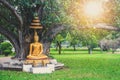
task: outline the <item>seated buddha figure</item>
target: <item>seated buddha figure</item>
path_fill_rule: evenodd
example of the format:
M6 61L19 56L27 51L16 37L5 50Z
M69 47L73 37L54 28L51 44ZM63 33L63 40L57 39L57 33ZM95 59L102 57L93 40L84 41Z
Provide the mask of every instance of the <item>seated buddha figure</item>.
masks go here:
M49 58L47 56L43 54L43 47L41 43L37 41L39 41L39 36L38 38L37 32L35 32L34 41L35 42L30 44L30 48L29 55L28 54L27 59L40 59Z

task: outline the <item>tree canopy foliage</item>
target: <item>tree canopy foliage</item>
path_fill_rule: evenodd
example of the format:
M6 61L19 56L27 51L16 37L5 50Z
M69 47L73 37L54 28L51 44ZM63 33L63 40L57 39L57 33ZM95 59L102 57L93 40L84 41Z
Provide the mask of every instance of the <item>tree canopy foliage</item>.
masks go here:
M111 30L115 30L119 31L119 12L120 7L119 5L120 1L118 0L109 0L108 2L104 2L104 0L101 0L104 10L104 12L102 16L96 18L92 18L84 14L84 6L87 2L91 1L95 1L93 0L0 0L0 19L1 17L0 26L0 33L2 34L9 39L15 48L16 53L17 53L15 57L23 58L23 56L26 56L29 50L29 45L33 40L33 30L29 28L31 22L34 17L35 14L38 14L39 17L42 25L43 27L43 29L37 31L40 37L40 41L43 43L44 47L44 53L48 54L49 52L50 45L51 43L58 33L59 33L63 30L68 29L68 27L72 27L72 29L77 28L77 29L94 28L94 24L101 23L106 23L111 25L113 26L108 26L104 25L95 27L97 28L101 28ZM96 38L92 33L91 39ZM90 33L89 30L88 33ZM118 27L113 27L116 26ZM82 34L85 35L87 34Z

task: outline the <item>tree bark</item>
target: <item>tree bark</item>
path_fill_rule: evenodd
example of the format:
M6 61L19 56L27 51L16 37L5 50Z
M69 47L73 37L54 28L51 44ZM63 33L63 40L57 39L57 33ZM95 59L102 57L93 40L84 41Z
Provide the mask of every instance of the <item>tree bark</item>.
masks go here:
M51 42L43 42L43 53L47 55L49 55Z
M88 53L91 54L92 54L92 48L88 48Z
M25 46L24 48L25 44L24 46L25 43L23 35L23 33L20 29L18 32L19 36L20 49L21 56L20 57L21 59L25 59L25 53L26 55L25 50Z
M58 45L56 43L56 51L58 51Z
M61 45L59 45L59 56L61 53L61 49L62 49Z
M77 46L73 45L74 51L76 51L76 47Z
M61 42L57 41L58 49L58 53L60 56L62 47L61 45Z
M88 53L91 54L92 54L92 49L93 49L90 44L89 46L88 44Z

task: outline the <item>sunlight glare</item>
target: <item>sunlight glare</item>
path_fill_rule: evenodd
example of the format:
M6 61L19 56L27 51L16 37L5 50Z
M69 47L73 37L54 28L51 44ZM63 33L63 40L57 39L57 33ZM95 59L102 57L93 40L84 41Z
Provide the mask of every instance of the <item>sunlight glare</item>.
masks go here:
M92 17L96 17L101 15L103 11L102 4L103 3L97 2L88 2L85 6L84 8L85 14Z

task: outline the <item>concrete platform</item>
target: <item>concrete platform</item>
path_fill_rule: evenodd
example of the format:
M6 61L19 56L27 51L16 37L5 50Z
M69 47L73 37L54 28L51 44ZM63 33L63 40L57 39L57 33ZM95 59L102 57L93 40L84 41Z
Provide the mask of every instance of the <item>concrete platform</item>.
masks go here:
M27 65L23 63L25 62L21 60L21 61L15 59L11 59L11 57L2 57L4 58L0 58L0 70L12 70L19 71L30 72L34 74L42 74L51 73L56 70L62 69L64 66L64 64L60 63L58 63L56 59L50 59L50 63L43 67L40 63L38 66L34 66L31 64L27 64Z
M3 70L11 70L22 71L22 67L23 61L15 60L16 59L11 59L11 57L4 57L0 58L0 69Z

